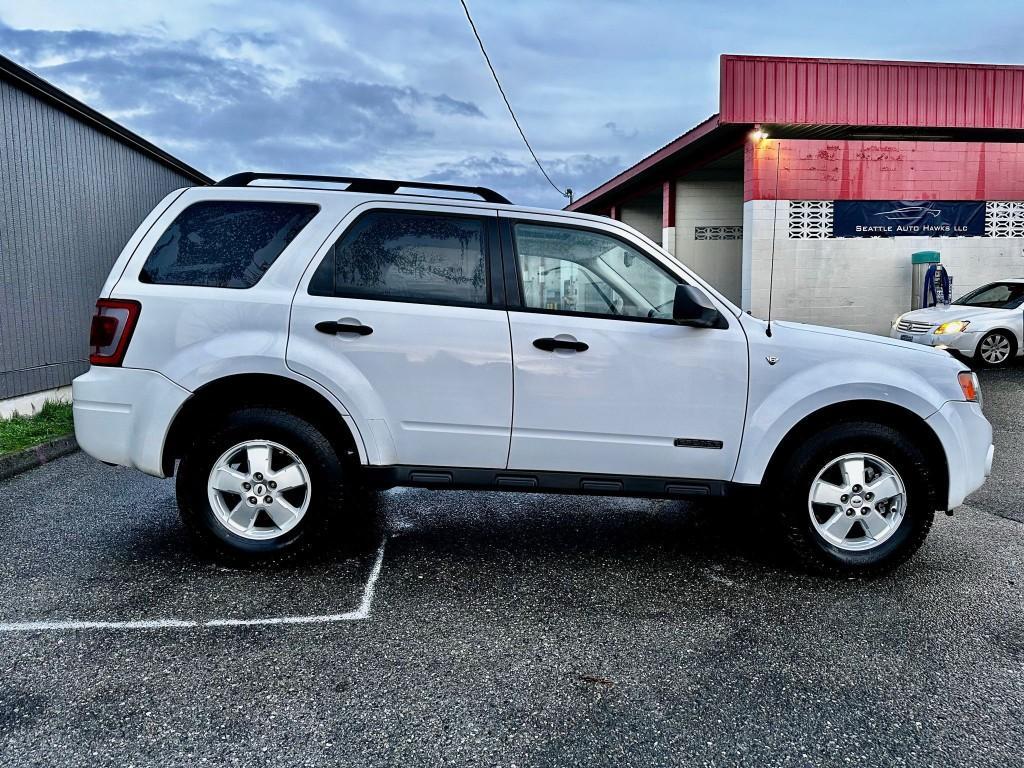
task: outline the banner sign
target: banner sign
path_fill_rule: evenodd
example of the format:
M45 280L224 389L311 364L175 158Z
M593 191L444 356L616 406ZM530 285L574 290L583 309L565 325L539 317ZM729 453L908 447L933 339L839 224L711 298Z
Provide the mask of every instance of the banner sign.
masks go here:
M844 201L836 200L834 204L833 237L875 237L930 236L964 237L981 236L985 234L985 202L927 201Z

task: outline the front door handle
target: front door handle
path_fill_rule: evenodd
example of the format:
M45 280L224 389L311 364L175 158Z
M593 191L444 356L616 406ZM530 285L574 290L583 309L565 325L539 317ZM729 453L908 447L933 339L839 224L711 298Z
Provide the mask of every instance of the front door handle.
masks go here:
M557 349L561 349L579 352L583 352L589 349L589 345L581 341L552 338L540 338L533 341L533 345L537 348L546 351L552 352Z
M320 332L328 334L353 333L362 336L366 336L374 332L371 327L354 322L338 321L323 321L315 324L315 329Z

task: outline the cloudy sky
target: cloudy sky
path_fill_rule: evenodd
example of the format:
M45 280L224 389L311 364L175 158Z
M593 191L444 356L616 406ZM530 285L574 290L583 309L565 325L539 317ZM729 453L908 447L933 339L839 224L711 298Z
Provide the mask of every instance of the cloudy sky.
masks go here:
M560 207L564 203L534 167L494 87L457 0L244 0L0 1L0 51L215 178L244 168L431 179L492 186L518 202ZM901 0L731 2L690 0L648 2L471 0L470 6L490 54L532 143L557 184L582 194L707 117L717 109L718 55L722 52L1009 63L1023 62L1024 8L1019 1Z

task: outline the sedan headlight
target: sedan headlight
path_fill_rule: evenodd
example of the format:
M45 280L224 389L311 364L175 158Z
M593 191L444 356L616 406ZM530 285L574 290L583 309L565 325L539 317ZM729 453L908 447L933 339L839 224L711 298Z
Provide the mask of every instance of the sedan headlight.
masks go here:
M969 326L969 321L961 320L957 320L953 321L947 322L938 327L936 331L936 335L943 335L961 333Z

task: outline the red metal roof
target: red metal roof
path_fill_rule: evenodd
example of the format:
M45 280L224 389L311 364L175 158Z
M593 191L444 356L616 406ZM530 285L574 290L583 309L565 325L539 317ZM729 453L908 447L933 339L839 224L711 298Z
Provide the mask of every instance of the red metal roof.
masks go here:
M571 210L598 210L618 202L641 185L660 183L658 175L668 178L682 171L679 154L689 147L689 163L693 164L693 154L709 142L718 143L729 133L757 123L832 126L1024 130L1024 66L726 55L721 56L720 112L566 207ZM706 138L697 148L689 146Z
M1024 129L1024 66L824 59L725 55L721 56L720 109L722 123L763 123L957 128Z

